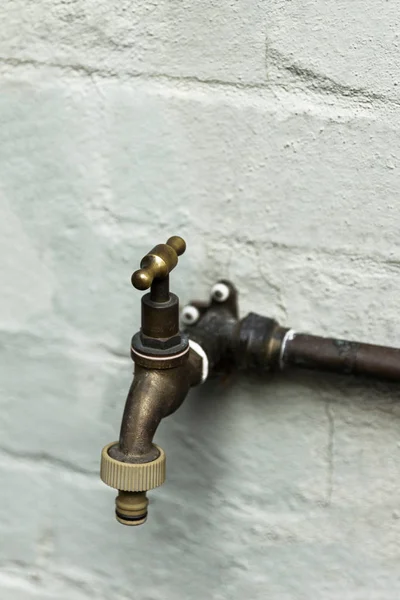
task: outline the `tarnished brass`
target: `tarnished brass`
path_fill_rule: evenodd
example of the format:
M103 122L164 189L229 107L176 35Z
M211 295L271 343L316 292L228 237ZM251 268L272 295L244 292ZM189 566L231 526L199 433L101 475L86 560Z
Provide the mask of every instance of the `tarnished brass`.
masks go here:
M191 386L200 383L200 365L198 355L191 350L186 356L185 362L174 368L161 369L157 367L145 368L135 363L135 372L133 381L127 397L121 427L119 445L111 447L109 454L116 460L124 462L145 463L155 460L159 455L159 451L153 443L153 438L161 420L176 411L184 400Z
M147 517L147 491L162 484L165 477L165 453L152 441L161 420L175 411L183 402L191 386L201 383L203 358L189 347L187 336L179 332L179 300L177 296L169 292L169 273L176 266L179 256L185 251L186 245L182 238L174 235L164 244L157 245L141 260L141 269L132 275L132 284L138 289L143 290L151 287L151 291L142 297L142 310L141 331L132 337L131 356L135 363L134 378L126 402L121 426L119 442L107 445L102 451L101 477L105 483L120 490L116 502L116 516L118 521L126 525L138 525L144 523Z
M149 288L155 279L165 279L177 264L179 256L185 252L186 244L184 240L178 236L173 236L168 239L166 244L160 244L154 247L142 260L140 264L141 269L134 272L131 279L133 286L140 290L145 290Z
M154 247L141 261L141 269L134 272L131 279L133 286L141 290L148 289L151 285L151 291L142 297L142 315L141 332L142 344L147 347L164 350L179 346L182 340L179 331L179 300L176 295L169 293L169 274L178 262L178 257L183 254L186 248L186 242L177 235L169 238L166 244L160 244Z
M163 302L154 302L151 298L151 294L145 294L142 298L142 324L141 333L147 337L160 339L173 337L179 334L179 299L175 294L169 293L169 299ZM178 339L176 343L180 343Z

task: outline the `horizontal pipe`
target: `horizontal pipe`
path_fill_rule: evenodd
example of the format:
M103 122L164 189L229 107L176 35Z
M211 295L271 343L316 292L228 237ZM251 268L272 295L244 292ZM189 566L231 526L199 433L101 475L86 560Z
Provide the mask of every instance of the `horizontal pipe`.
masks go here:
M379 378L400 381L400 349L361 343L332 338L327 338L304 334L294 334L286 342L281 356L283 365L292 366L308 369L331 371L346 374L364 375Z

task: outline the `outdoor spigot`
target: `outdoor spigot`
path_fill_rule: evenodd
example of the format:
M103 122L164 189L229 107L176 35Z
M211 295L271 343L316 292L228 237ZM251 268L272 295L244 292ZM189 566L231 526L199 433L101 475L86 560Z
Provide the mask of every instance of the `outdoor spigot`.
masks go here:
M252 312L240 319L238 308L238 293L232 282L222 279L214 284L208 302L194 301L183 309L182 320L185 326L184 333L179 329L179 298L169 290L169 274L176 266L186 247L184 240L176 236L153 248L141 261L140 268L132 274L132 284L139 290L151 290L142 297L141 330L132 337L131 356L135 364L134 378L126 402L122 420L119 441L109 444L103 448L101 460L101 478L108 485L118 490L116 501L116 517L119 522L128 525L140 525L146 521L148 502L146 492L164 483L166 459L165 452L153 442L158 425L163 418L173 413L183 402L190 388L205 381L209 374L228 373L235 369L264 373L282 370L291 366L400 381L400 349L298 333L290 328L282 326L274 319Z
M101 478L108 485L120 491L116 500L116 516L118 521L127 525L138 525L146 522L148 502L146 492L163 484L165 480L165 470L166 460L164 451L152 441L161 419L173 413L183 402L191 386L201 383L204 378L204 364L205 354L190 347L187 334L179 331L179 298L169 290L169 275L178 262L178 257L184 253L186 245L182 238L175 236L168 239L167 243L155 246L141 261L139 270L134 272L131 279L133 286L140 290L152 289L142 297L141 330L132 337L131 356L135 364L134 378L128 395L122 420L119 441L109 444L103 448L101 460Z

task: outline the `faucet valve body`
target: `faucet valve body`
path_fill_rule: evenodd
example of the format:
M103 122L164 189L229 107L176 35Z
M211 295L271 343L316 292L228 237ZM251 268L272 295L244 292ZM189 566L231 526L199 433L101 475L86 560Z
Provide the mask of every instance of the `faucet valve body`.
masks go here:
M188 335L179 331L179 298L169 290L169 273L177 265L178 257L184 252L186 245L183 239L175 236L163 244L156 245L141 261L141 269L132 274L132 283L137 289L144 290L151 286L151 291L142 297L142 309L141 330L132 337L131 356L135 364L135 374L126 402L121 428L119 441L107 445L102 452L100 478L109 486L119 490L116 502L116 519L126 525L139 525L145 522L147 515L147 503L146 492L163 484L165 480L165 452L152 441L161 419L173 413L183 402L191 386L202 382L203 358L189 347Z

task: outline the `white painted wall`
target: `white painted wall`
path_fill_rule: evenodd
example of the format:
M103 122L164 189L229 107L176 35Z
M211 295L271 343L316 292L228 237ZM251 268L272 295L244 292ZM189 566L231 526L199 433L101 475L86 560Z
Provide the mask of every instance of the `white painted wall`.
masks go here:
M139 325L139 294L130 287L130 274L150 246L176 233L186 237L189 248L172 280L183 301L206 295L216 277L229 276L240 288L242 313L255 309L298 329L399 345L400 242L399 238L400 148L399 11L396 1L356 0L267 0L205 1L3 0L0 6L0 231L1 255L0 584L0 600L179 600L398 600L400 593L400 429L397 387L298 374L263 383L242 377L208 385L191 395L181 410L162 424L156 439L168 452L168 483L153 493L149 522L137 531L117 525L113 516L114 493L98 480L100 447L116 438L132 367L128 354L130 337Z

